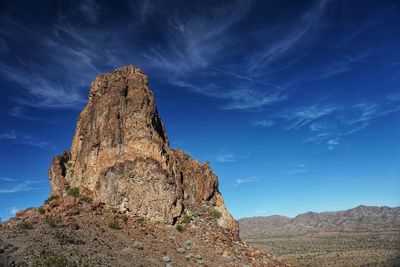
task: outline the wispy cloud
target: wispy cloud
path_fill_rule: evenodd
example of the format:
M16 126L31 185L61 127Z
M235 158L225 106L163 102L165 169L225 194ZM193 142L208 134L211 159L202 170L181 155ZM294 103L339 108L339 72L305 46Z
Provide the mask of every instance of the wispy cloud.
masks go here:
M277 115L277 116L285 119L293 123L287 127L288 130L295 129L299 129L308 124L316 120L329 115L335 111L340 107L333 105L328 105L314 104L316 105L297 107L288 109Z
M17 180L16 179L5 177L0 177L0 181L8 182L12 182Z
M197 69L202 69L208 66L210 62L214 60L216 55L224 49L229 43L224 34L248 12L250 5L250 1L234 1L226 5L221 5L215 4L212 9L199 6L198 11L190 16L182 14L169 14L167 21L169 27L165 30L168 34L166 40L166 46L162 47L153 47L148 53L144 54L151 62L155 66L174 74L171 78L176 79L178 74L180 79L184 78L183 75Z
M82 13L83 14L85 19L93 25L94 25L97 23L98 19L98 15L100 7L99 6L94 0L85 0L80 2L79 8Z
M373 123L373 121L381 117L400 111L400 107L398 104L400 101L394 94L388 96L384 96L383 99L376 99L376 102L361 102L351 105L323 104L316 104L288 109L276 116L282 118L288 122L287 130L298 130L307 126L312 135L304 139L304 143L313 142L319 144L325 144L328 150L334 150L340 144L339 139L352 134L358 133Z
M275 125L275 121L271 120L256 120L251 122L251 125L258 127L264 128L273 127L271 126Z
M309 172L310 170L303 164L299 164L294 167L288 170L284 171L284 173L291 175L296 175L305 174Z
M289 31L282 39L272 43L267 44L263 51L260 52L253 55L253 60L250 61L249 73L253 73L260 68L265 68L279 59L283 57L288 55L291 50L295 48L303 42L308 35L314 32L314 35L320 20L324 13L327 5L329 1L317 1L317 3L309 10L301 16L299 20L295 21L293 24L293 29ZM310 41L309 37L307 41Z
M184 3L178 7L158 1L135 1L127 4L128 18L122 15L117 23L122 23L123 27L98 23L106 13L105 3L91 0L83 0L71 14L58 10L52 23L40 26L41 30L33 31L14 16L9 15L0 18L1 25L0 54L6 55L11 52L17 58L13 61L5 60L0 63L0 73L2 77L14 83L22 93L12 98L17 104L16 109L10 112L13 116L28 116L17 108L29 106L43 109L56 108L80 109L85 102L88 86L97 74L128 63L137 64L156 79L202 95L222 100L218 105L225 110L258 111L288 100L299 85L314 80L321 80L351 70L353 65L362 61L375 52L365 47L354 53L337 51L327 51L336 55L329 60L312 64L302 64L301 70L289 75L282 75L285 70L309 55L316 41L323 37L323 30L327 28L326 14L331 7L341 6L333 1L316 1L307 5L282 23L267 25L261 29L249 27L245 32L242 27L247 23L255 5L252 1L213 2L210 6L198 1L187 9ZM350 29L355 36L367 30L373 23L367 23ZM309 123L310 119L305 117L291 126L295 129ZM74 21L70 16L80 14L84 21ZM32 46L38 56L26 55ZM249 48L243 49L244 44L250 44ZM338 50L346 51L341 44ZM152 28L153 23L157 25L156 29ZM16 47L11 43L20 43ZM239 29L242 35L236 34Z
M235 182L235 186L238 186L244 184L248 184L255 183L259 182L259 179L255 176L251 176L249 177L236 179Z
M234 162L238 161L240 159L244 157L241 157L234 155L236 154L230 153L225 153L227 154L223 154L216 157L216 161L221 163Z
M16 214L20 209L17 208L13 206L14 207L10 207L6 210L13 216L17 215Z
M10 181L4 181L8 183L2 184L1 185L0 190L0 194L7 194L18 193L20 192L37 190L40 189L34 185L42 182L36 181L30 181L28 180L24 181L12 180ZM9 184L12 183L14 184Z
M2 140L9 143L14 144L20 144L27 145L35 147L42 149L44 149L48 148L49 144L49 143L44 141L38 140L29 135L19 133L14 131L9 131L11 132L6 132L0 133L0 141Z
M331 139L327 141L328 146L328 150L334 150L337 145L339 145L339 143L338 138L334 138L336 139Z

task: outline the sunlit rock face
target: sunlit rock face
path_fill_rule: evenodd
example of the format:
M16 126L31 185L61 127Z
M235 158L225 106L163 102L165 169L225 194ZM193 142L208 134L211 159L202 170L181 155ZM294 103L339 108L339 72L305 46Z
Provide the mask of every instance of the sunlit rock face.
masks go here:
M65 195L69 188L78 187L82 194L93 197L95 201L118 208L127 213L143 216L160 222L174 223L184 210L199 205L207 205L221 212L222 216L218 220L219 225L236 233L238 232L237 224L225 207L223 199L218 189L218 179L207 163L201 164L182 151L170 148L165 129L157 110L153 94L148 87L148 77L139 69L129 65L99 76L92 82L88 103L80 115L72 142L71 151L53 159L49 172L52 195Z

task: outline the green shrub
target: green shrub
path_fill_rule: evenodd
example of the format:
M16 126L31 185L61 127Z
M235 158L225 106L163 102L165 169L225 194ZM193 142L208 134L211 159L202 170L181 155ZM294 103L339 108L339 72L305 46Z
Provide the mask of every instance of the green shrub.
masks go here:
M49 255L45 254L40 257L40 260L37 261L34 266L53 267L77 267L78 265L74 262L70 261L67 257L59 255Z
M221 218L222 214L221 212L215 209L213 209L211 213L212 216L217 219Z
M33 229L33 225L30 223L24 220L22 220L18 222L18 226L22 229L28 230L29 229Z
M144 217L140 217L138 221L142 226L145 222L145 218Z
M185 227L183 225L179 224L176 226L176 230L181 233L185 231Z
M55 228L59 226L60 220L59 218L48 218L47 217L46 222L51 228Z
M75 237L74 233L65 231L63 230L58 230L54 235L54 236L60 243L65 245L66 244L70 244L77 243L76 237Z
M182 222L186 224L190 223L192 220L192 216L187 213L184 213L183 216Z
M80 195L79 188L73 187L69 189L67 193L69 196L79 197Z
M93 202L93 199L87 196L82 196L80 200L83 202L90 204L94 203Z
M54 200L59 199L59 196L52 195L52 196L49 197L49 198L45 200L45 204L47 204Z
M109 223L109 227L112 229L117 230L121 229L121 227L118 221L116 220L113 221Z
M38 210L38 211L40 214L44 214L45 213L45 209L43 207L39 207Z

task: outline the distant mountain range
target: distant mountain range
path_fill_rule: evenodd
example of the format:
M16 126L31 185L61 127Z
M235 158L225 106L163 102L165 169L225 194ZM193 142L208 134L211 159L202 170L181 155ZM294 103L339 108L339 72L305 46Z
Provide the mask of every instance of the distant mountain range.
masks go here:
M260 217L243 218L239 219L240 231L240 235L242 239L265 237L270 236L295 235L319 232L353 232L376 231L400 230L400 207L389 207L385 206L381 207L360 205L352 209L334 212L320 212L322 213L310 212L304 213L292 218L277 215Z

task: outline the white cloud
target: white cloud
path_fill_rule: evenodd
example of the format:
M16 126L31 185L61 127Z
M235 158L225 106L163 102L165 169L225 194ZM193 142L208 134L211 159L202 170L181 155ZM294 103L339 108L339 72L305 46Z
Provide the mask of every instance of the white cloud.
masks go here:
M239 156L238 158L235 154L229 153L227 154L220 155L216 157L216 161L223 163L230 162L235 162L241 158Z
M16 213L20 210L19 209L15 207L11 207L7 209L13 217L14 215L15 217Z
M255 183L259 182L259 179L255 176L251 176L249 177L236 179L235 182L235 186L238 186L242 184L246 184Z
M0 194L15 193L21 192L24 191L28 191L33 190L29 187L29 183L25 182L14 185L14 186L6 188L1 187L0 190Z
M292 124L287 127L288 131L293 129L297 130L310 123L316 120L329 115L339 109L339 107L334 105L323 105L313 104L315 105L307 106L297 107L283 111L283 112L277 116L293 122Z
M330 149L330 151L335 149L337 145L338 147L339 143L337 138L336 138L334 139L332 139L327 141L328 149L329 151Z

